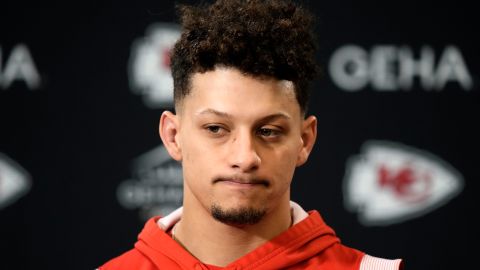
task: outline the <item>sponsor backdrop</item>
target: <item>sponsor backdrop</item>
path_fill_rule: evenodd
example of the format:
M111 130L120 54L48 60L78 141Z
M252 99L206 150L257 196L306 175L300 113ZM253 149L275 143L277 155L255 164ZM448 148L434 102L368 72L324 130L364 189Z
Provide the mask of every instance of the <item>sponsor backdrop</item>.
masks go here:
M182 175L180 165L170 159L157 134L159 117L162 111L172 107L172 80L169 74L169 50L180 34L173 1L137 2L127 7L110 4L82 7L29 9L3 6L0 10L0 269L92 269L131 247L148 216L167 213L182 203ZM345 244L382 257L404 257L408 269L458 269L475 263L472 248L479 242L478 223L474 217L479 196L480 106L480 65L478 31L473 5L462 0L444 4L419 1L399 1L375 3L371 1L306 1L309 8L318 15L317 30L320 47L318 59L323 68L322 77L314 83L310 112L319 118L318 140L308 164L296 171L291 197L307 209L318 209Z

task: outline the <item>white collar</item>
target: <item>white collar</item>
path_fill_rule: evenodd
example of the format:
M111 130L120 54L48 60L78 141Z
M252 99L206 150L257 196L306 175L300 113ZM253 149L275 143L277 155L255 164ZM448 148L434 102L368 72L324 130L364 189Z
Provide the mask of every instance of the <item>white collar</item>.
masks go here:
M164 231L168 231L171 228L180 220L183 212L183 206L179 208L172 212L168 215L159 219L157 222L158 226ZM308 217L308 213L299 205L296 203L292 201L290 201L290 207L293 219L293 224L296 224L300 222L304 219Z

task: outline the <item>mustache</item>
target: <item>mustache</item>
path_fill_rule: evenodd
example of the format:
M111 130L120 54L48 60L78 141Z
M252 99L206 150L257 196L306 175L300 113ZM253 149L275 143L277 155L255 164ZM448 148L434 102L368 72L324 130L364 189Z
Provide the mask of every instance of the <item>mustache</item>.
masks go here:
M263 185L267 187L270 186L270 182L268 180L256 177L242 175L236 174L232 174L234 175L221 175L214 178L213 181L214 184L218 182L227 181L235 182L243 184L258 184Z

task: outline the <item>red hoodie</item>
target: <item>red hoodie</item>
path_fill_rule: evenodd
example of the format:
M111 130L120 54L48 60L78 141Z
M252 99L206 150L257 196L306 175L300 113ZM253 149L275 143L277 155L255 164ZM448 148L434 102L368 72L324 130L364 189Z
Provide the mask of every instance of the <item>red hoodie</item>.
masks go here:
M142 270L175 269L214 270L212 269L244 270L255 269L259 270L294 269L365 270L392 270L401 269L402 263L401 259L389 260L369 256L360 251L342 245L332 229L326 225L317 211L310 211L308 214L296 204L292 202L292 211L294 218L294 225L286 231L260 246L251 252L231 263L225 268L205 265L180 246L167 232L181 217L181 209L162 219L157 217L149 219L140 234L134 248L118 257L111 260L98 269L103 270Z

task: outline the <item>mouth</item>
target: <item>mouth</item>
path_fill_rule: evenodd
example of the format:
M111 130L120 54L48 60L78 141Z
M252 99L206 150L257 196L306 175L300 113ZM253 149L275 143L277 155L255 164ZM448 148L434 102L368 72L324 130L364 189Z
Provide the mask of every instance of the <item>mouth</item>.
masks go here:
M251 187L262 186L267 187L270 185L268 181L259 179L237 178L239 177L228 177L224 178L218 178L213 181L214 184L219 183L227 184L229 185L241 187L246 187L244 188Z

